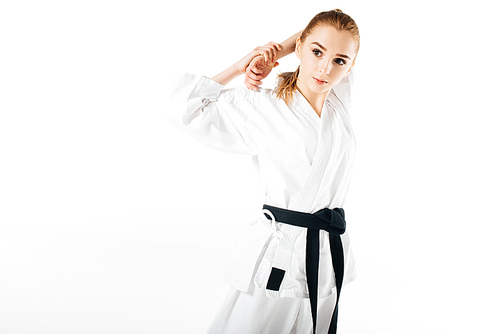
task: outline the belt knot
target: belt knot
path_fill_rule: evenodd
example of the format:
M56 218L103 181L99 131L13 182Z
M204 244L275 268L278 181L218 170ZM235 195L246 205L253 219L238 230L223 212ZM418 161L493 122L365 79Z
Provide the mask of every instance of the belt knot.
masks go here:
M331 209L325 208L313 214L329 225L323 229L332 234L337 235L341 235L345 232L346 228L345 216L344 209L340 208Z

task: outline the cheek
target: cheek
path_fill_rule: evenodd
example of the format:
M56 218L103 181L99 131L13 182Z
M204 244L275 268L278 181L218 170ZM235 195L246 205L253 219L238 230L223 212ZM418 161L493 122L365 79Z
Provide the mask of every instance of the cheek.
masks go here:
M306 68L311 68L316 66L318 62L318 58L311 54L306 54L308 55L303 56L301 62L301 66L303 66Z
M332 75L336 78L342 79L345 75L347 73L348 69L347 65L345 65L341 67L339 65L335 64L333 67Z

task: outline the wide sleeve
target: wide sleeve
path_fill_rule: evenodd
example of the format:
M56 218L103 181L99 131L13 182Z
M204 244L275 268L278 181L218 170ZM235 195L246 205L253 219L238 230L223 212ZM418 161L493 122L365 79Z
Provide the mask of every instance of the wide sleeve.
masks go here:
M353 70L351 70L347 76L341 80L341 82L334 87L333 90L336 95L340 100L344 106L345 110L350 113L351 103L351 93L354 79Z
M232 89L224 89L224 86L205 77L187 73L180 73L174 78L169 92L168 117L173 124L200 141L213 148L219 150L236 153L255 155L256 150L251 137L251 110L239 107L237 94L242 90Z

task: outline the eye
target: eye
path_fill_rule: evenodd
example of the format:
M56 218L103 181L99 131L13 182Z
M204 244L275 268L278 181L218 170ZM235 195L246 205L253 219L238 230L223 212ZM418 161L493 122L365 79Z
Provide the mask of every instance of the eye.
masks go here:
M318 56L318 57L322 55L322 52L318 49L313 49L312 52L316 55L314 56Z
M346 61L344 59L340 58L336 58L334 61L338 64L342 66L345 65L346 65Z

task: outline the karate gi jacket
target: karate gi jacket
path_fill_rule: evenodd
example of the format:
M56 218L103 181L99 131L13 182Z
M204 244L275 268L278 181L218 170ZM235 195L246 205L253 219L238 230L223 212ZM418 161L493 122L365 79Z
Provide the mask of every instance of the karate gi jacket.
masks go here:
M215 149L236 153L251 155L261 183L263 204L279 207L291 210L312 213L324 208L342 207L348 190L355 149L355 142L349 116L352 72L327 95L320 118L303 95L297 89L290 107L282 100L277 97L274 89L261 89L255 91L242 87L227 89L222 85L205 77L188 73L180 73L174 81L169 96L168 114L173 124ZM227 283L239 290L247 292L253 283L259 287L266 286L272 266L284 270L285 274L279 291L266 290L268 297L278 298L285 297L308 298L305 269L306 229L269 220L262 214L255 218L242 236L232 262L224 276ZM335 281L327 232L320 230L319 297L325 297L335 292ZM344 285L355 279L355 266L347 230L341 237L343 242L345 263ZM345 217L349 227L349 212Z

